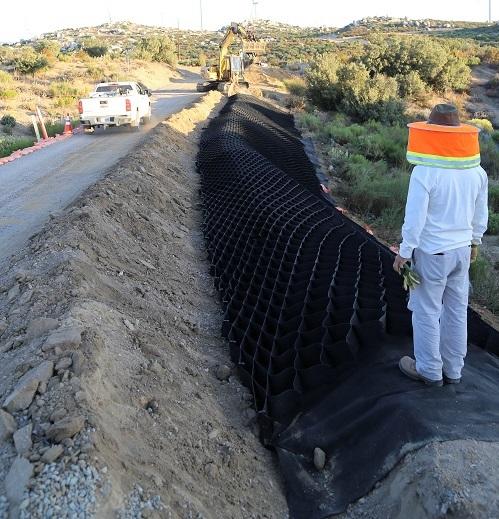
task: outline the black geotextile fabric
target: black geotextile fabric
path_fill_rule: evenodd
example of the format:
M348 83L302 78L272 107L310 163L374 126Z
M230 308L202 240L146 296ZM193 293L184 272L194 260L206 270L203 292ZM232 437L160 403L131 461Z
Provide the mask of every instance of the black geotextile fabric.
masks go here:
M412 353L411 318L399 277L392 269L393 254L361 228L342 215L322 193L312 165L306 155L291 116L247 95L230 98L218 117L211 122L202 136L197 166L201 177L205 232L212 274L226 310L222 333L229 339L231 359L237 364L242 380L252 391L261 429L262 440L276 448L287 486L291 517L320 518L343 511L349 503L367 493L407 452L431 441L464 438L499 441L499 359L499 335L470 310L469 323L470 349L461 385L430 389L401 375L396 366L401 355ZM318 446L326 452L328 461L323 472L313 468L313 449Z

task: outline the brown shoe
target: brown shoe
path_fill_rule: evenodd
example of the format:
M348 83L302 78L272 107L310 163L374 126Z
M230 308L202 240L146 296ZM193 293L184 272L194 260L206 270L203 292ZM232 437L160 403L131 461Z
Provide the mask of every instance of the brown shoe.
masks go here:
M458 384L461 382L461 378L453 378L447 377L444 373L443 378L444 383L449 384Z
M400 369L405 375L414 380L418 380L424 382L426 385L439 387L443 386L443 380L433 380L423 376L416 369L416 361L409 356L405 356L400 359L399 364Z

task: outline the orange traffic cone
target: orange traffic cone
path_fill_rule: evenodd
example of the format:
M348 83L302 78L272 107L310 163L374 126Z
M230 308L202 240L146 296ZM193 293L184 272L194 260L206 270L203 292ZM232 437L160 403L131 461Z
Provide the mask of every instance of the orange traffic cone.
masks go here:
M65 119L65 124L63 133L64 135L73 133L72 125L71 124L71 120L68 113Z

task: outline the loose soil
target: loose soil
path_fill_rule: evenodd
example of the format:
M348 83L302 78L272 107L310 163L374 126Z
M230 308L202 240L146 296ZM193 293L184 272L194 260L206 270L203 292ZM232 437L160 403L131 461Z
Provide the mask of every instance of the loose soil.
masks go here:
M160 495L164 508L151 513L158 517L277 517L287 517L287 508L271 452L260 445L249 393L238 382L228 361L228 350L219 333L222 317L205 258L199 203L199 181L195 168L197 125L222 103L220 94L212 92L201 103L157 126L147 143L130 154L32 240L27 251L19 254L1 280L0 308L9 325L1 338L2 349L10 346L0 368L0 395L7 395L22 372L44 359L67 357L67 351L41 352L40 341L26 338L26 328L36 317L55 317L59 323L82 326L81 371L70 368L51 378L40 408L34 403L25 414L16 415L18 422L30 420L35 429L33 454L49 444L43 432L54 409L62 407L68 415L83 414L87 424L95 429L91 458L112 486L103 487L95 516L110 517L121 508L137 483L148 493ZM11 444L2 446L2 480L15 455ZM19 287L19 294L8 302L11 287ZM70 464L69 451L62 457Z

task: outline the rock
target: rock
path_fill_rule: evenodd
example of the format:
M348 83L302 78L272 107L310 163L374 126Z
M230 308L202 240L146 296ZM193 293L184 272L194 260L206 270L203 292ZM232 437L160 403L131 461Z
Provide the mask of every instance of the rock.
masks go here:
M28 289L22 294L19 300L19 304L22 305L27 304L31 299L33 295L33 291L32 289Z
M62 445L57 444L53 446L46 451L45 452L42 456L41 461L45 463L51 463L53 462L62 454L64 449L63 449Z
M83 365L84 359L83 354L79 351L74 351L72 354L72 365L74 374L78 376L82 374L83 369Z
M49 335L42 347L42 351L48 351L55 348L59 348L63 351L69 349L78 348L81 343L81 338L82 328L78 326L68 326L66 327L59 328Z
M15 447L19 455L23 456L31 450L32 446L32 438L31 438L33 426L31 422L25 426L16 431L13 436Z
M33 465L26 459L22 457L16 457L5 479L5 489L7 497L12 507L19 505L22 501L24 493L33 474Z
M143 265L149 269L152 270L156 270L156 267L149 262L145 260L141 259L137 260Z
M163 369L159 362L156 360L155 360L150 364L149 368L152 372L158 375L160 375L163 373Z
M323 470L325 466L326 462L326 454L321 448L317 447L315 449L314 447L313 457L314 465L317 470Z
M47 382L45 381L41 381L38 388L38 393L42 395L46 393L47 389Z
M22 270L16 271L15 278L18 282L23 283L30 281L32 278L31 274L29 272Z
M134 331L135 329L134 325L127 319L123 319L123 322L127 328L131 331Z
M0 442L7 440L16 431L17 427L16 421L13 416L6 412L0 409Z
M49 427L46 434L48 438L58 442L60 442L66 438L71 438L80 431L84 426L85 420L83 416L69 416L58 421Z
M7 297L7 302L11 302L20 295L20 287L18 283L14 284L12 287L8 292Z
M217 379L221 381L225 381L229 379L230 376L232 371L231 368L226 365L219 365L216 370L216 375Z
M55 366L55 370L59 372L60 371L67 369L71 366L73 361L71 357L64 357L59 360Z
M7 340L4 344L0 345L0 353L4 353L12 349L15 341L12 339Z
M0 336L4 333L8 326L7 320L4 318L0 318Z
M26 332L26 339L29 340L40 337L59 326L59 321L55 319L51 318L40 317L31 321L28 326Z
M13 412L25 409L30 405L41 382L47 382L52 375L53 371L53 361L45 361L36 367L33 368L20 378L13 391L5 400L2 406L10 412Z
M67 413L66 409L62 407L57 407L52 413L49 418L51 422L57 422L63 419L67 414Z

